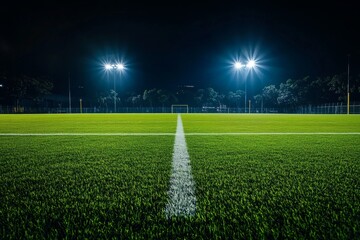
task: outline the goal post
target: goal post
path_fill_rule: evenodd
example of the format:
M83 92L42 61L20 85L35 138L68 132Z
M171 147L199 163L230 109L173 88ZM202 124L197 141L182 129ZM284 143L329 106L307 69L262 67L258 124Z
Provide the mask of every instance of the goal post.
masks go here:
M171 113L188 113L188 105L184 104L175 104L171 105Z

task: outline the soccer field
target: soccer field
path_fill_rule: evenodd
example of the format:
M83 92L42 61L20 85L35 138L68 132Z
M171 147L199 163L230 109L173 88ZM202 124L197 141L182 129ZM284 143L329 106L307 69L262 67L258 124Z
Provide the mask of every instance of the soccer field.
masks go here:
M196 239L213 238L230 239L273 238L304 239L360 239L360 115L302 115L190 114L74 114L60 115L0 115L0 239L86 238L153 239Z

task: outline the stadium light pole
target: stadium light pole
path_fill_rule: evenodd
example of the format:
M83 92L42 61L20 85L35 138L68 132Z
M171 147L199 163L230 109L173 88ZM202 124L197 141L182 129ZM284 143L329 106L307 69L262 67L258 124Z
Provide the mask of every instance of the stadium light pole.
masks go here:
M70 75L70 71L68 74L68 91L69 105L69 113L71 113L71 84Z
M347 74L347 114L350 114L350 95L349 80L350 66L349 64L350 54L348 54L348 59Z
M234 64L234 68L238 71L240 71L242 69L246 68L250 70L256 67L256 63L255 60L249 60L246 65L242 64L240 61L236 61ZM245 77L245 107L244 111L246 114L247 104L247 77ZM250 112L250 107L249 109L249 114Z
M120 72L120 78L118 79L121 79L121 73L125 68L124 64L122 63L117 63L115 64L105 64L104 68L105 68L106 71L116 71L116 70ZM116 79L115 72L113 77L114 81L114 112L115 114L117 110L116 103Z

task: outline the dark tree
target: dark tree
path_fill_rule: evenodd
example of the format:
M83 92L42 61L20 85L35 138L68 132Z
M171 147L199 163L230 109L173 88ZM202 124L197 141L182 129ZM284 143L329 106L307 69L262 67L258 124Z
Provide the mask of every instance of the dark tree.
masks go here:
M229 107L237 107L237 108L241 107L244 99L245 93L245 92L241 90L236 90L235 92L229 91L226 97L227 101Z
M7 78L6 87L9 96L15 103L16 111L20 111L24 104L24 100L28 100L34 104L38 106L44 101L44 96L51 94L53 87L53 82L49 78L43 77L32 77L25 75L16 76L11 79Z
M152 89L143 91L145 92L143 94L143 98L144 102L149 106L152 107L156 106L158 98L157 100L157 89L155 88Z
M160 89L157 91L157 95L158 101L161 105L163 107L167 104L169 104L170 94L166 91L162 89Z
M270 85L265 87L264 87L262 91L262 95L265 108L266 107L276 107L278 104L279 91L276 87L275 85Z
M143 99L141 95L139 94L133 94L127 98L127 100L128 106L137 107L141 106L143 101Z
M296 87L296 83L294 80L290 79L288 79L285 83L281 83L280 86L279 91L278 102L280 105L289 106L293 106L297 104L298 102L298 98L295 92Z
M205 89L199 89L196 94L195 97L195 102L197 106L202 107L204 106L209 107L215 107L220 105L222 100L223 100L221 96L219 96L218 92L217 92L212 88L209 88Z

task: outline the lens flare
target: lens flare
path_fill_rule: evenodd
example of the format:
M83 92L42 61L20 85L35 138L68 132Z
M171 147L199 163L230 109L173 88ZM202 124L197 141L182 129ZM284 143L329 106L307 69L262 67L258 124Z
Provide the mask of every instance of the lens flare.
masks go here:
M237 69L239 69L243 67L243 66L241 62L237 61L236 63L235 61L234 67Z
M116 68L120 70L123 70L125 68L123 64L119 63L121 64L116 64Z
M246 66L248 66L246 67L251 69L255 67L256 65L256 64L255 60L250 60L247 64Z

